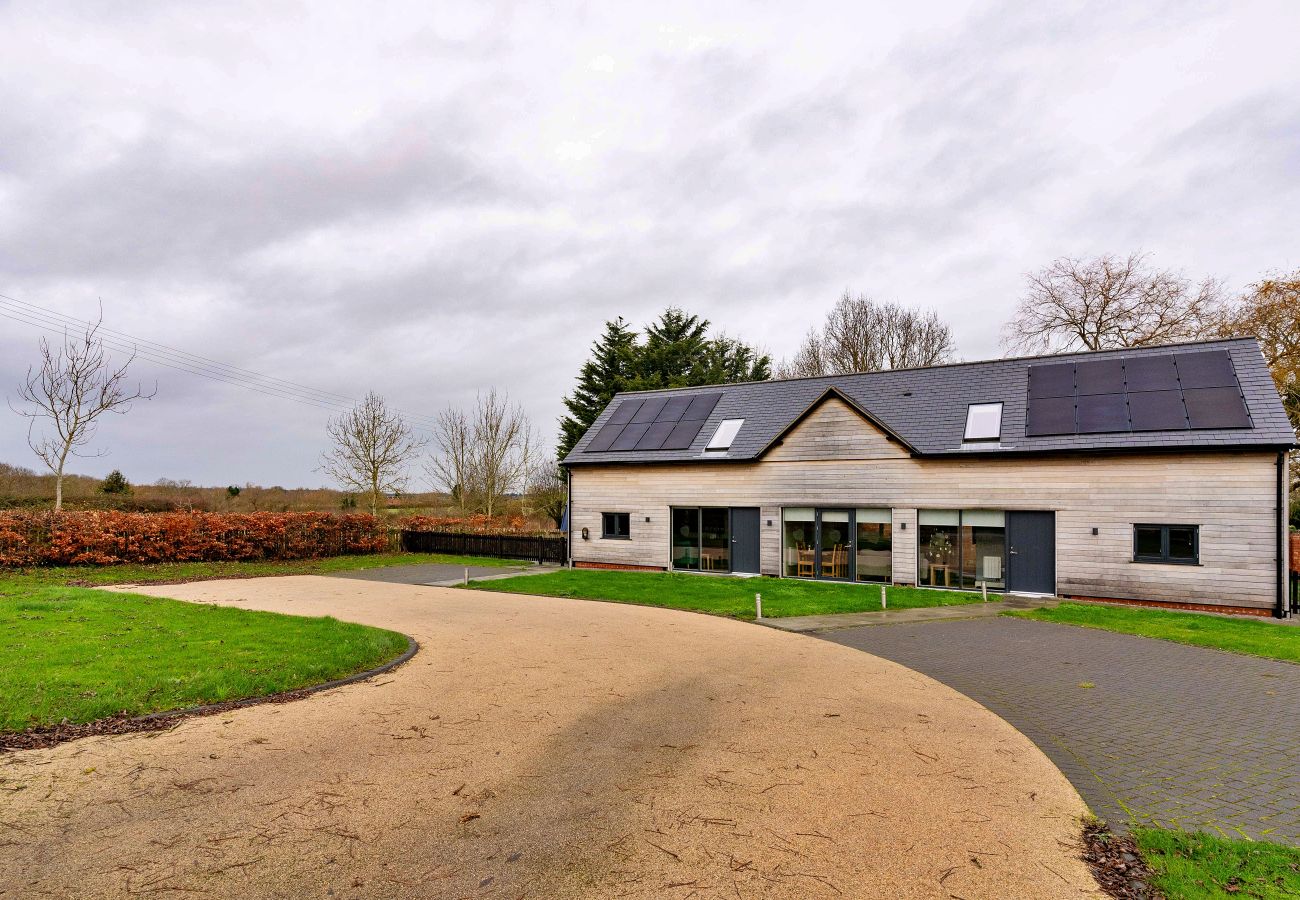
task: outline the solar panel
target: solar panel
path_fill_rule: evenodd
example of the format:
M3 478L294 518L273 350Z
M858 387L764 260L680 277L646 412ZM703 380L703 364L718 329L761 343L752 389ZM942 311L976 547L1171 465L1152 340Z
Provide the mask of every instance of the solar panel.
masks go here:
M636 443L635 450L660 450L664 442L671 434L677 423L673 422L656 422L651 424L643 437Z
M664 408L656 418L656 422L675 422L680 420L683 416L690 404L692 399L691 397L673 397L668 400Z
M687 410L682 416L682 420L706 420L722 396L720 392L693 396Z
M625 425L617 423L610 422L604 425L584 450L584 452L597 452L609 450L612 445L624 429Z
M609 449L616 451L631 450L635 449L636 445L649 429L649 424L632 423L623 427L622 433L615 439Z
M641 424L646 424L654 422L667 403L667 398L652 398L644 401L641 407L636 413L631 420L632 423Z
M1079 433L1097 433L1129 431L1129 417L1125 395L1121 393L1111 393L1080 396L1077 401L1078 429Z
M1056 397L1054 398L1034 398L1029 400L1026 421L1026 435L1033 436L1072 434L1076 432L1074 397Z
M1148 391L1146 392L1130 392L1128 396L1129 410L1133 431L1149 431L1187 429L1188 423L1181 391Z
M639 399L621 401L609 419L607 424L625 424L631 421L642 405L644 401Z
M1123 360L1114 358L1076 363L1075 368L1075 379L1078 395L1123 393L1125 384L1125 376Z
M661 449L667 450L676 449L685 449L689 448L705 424L706 419L684 419L676 424L668 438L663 443Z
M1029 367L1029 398L1039 398L1073 396L1074 392L1074 364L1040 364Z
M1250 427L1250 419L1239 389L1235 387L1188 388L1183 391L1191 427L1195 429Z
M1231 359L1227 351L1217 350L1174 354L1180 383L1183 388L1234 387L1238 385Z
M1172 355L1164 355L1130 358L1124 361L1128 391L1175 390L1179 388L1177 373Z

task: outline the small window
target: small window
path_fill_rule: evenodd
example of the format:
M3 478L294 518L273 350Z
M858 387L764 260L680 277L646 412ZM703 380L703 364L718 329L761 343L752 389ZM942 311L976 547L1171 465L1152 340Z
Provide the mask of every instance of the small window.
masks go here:
M602 514L602 537L616 539L630 539L630 513L613 513L607 512Z
M1141 562L1195 565L1199 563L1199 525L1167 525L1139 524L1134 526L1134 561Z
M998 441L1000 436L1003 403L991 403L969 404L968 413L964 437L965 441Z
M706 447L706 451L724 451L729 449L745 420L741 419L728 419L721 422Z

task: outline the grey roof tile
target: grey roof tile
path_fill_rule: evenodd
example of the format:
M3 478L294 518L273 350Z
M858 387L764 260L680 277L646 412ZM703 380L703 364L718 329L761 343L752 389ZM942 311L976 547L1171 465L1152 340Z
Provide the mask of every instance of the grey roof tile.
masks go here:
M1004 403L1001 446L991 452L1008 454L1117 449L1156 449L1237 446L1295 446L1297 441L1255 338L1234 339L1135 349L964 363L928 368L618 394L566 458L564 464L673 462L705 459L752 460L828 389L837 389L923 455L936 456L973 453L961 447L968 404L984 402ZM1102 356L1138 357L1171 353L1188 345L1200 350L1225 349L1230 353L1252 421L1251 428L1111 433L1028 437L1024 433L1029 366L1049 359L1072 362ZM714 393L724 394L690 448L683 450L585 452L585 448L622 399ZM704 456L703 448L723 419L742 418L746 420L726 456Z

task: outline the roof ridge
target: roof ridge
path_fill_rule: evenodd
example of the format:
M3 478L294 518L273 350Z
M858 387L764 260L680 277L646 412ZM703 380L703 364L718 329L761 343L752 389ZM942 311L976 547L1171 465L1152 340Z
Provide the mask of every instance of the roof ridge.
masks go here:
M888 375L892 373L919 372L955 368L964 366L987 365L1069 357L1090 356L1117 353L1130 353L1239 342L1258 342L1258 337L1247 335L1222 338L1209 338L1166 344L1096 350L1085 350L1044 353L1026 356L962 361L932 365L825 375L779 378L676 387L670 387L617 392L614 396L619 397L687 391L711 390L750 385L763 385Z

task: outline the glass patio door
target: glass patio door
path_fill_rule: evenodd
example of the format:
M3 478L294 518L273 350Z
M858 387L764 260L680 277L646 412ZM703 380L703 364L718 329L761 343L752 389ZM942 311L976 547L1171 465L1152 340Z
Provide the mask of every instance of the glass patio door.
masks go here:
M822 579L845 580L850 579L850 556L851 550L850 511L841 509L818 509L818 564L817 577Z

